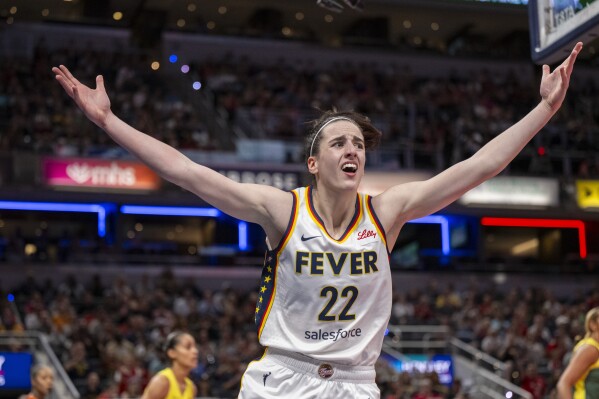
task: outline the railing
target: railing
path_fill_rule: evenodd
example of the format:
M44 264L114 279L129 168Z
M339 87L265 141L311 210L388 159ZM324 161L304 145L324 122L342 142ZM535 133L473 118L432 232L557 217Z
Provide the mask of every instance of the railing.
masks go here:
M455 366L458 371L465 374L468 373L472 376L472 384L469 390L470 395L475 398L483 397L493 399L533 399L532 394L513 384L507 380L497 375L458 355L454 355Z
M390 346L398 350L411 349L418 349L420 353L432 350L443 350L447 349L450 330L447 326L406 325L400 326L388 326L389 333L386 340L390 343Z
M510 370L508 365L469 345L451 336L449 326L409 325L395 326L391 325L388 328L388 334L384 341L383 352L399 360L404 361L409 358L404 353L432 353L436 352L451 353L454 361L456 374L464 376L471 376L472 384L468 391L474 398L493 399L532 399L532 395L504 378Z
M451 351L459 366L464 368L470 370L475 377L475 386L481 394L489 395L489 392L493 392L492 398L518 398L533 399L532 395L528 392L512 384L506 379L511 371L509 365L463 342L456 338L451 338L449 343ZM498 396L494 396L498 391L502 394Z
M505 373L508 368L505 363L491 356L456 338L451 338L449 342L453 354L461 356L476 364L479 367L493 372L498 375L505 376Z

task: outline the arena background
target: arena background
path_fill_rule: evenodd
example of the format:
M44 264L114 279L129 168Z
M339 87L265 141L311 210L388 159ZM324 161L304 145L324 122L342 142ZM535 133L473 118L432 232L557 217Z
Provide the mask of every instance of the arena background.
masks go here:
M52 398L138 398L149 378L165 364L159 345L172 329L189 329L198 341L201 363L192 374L200 397L235 398L245 365L262 354L252 319L265 247L262 229L225 216L192 195L164 181L119 148L83 116L55 82L50 67L65 63L85 84L103 74L115 113L136 127L182 150L186 155L234 179L290 189L310 182L301 159L305 123L320 109L354 109L369 116L383 132L382 147L370 155L363 190L374 194L397 182L424 179L471 155L483 144L524 115L539 99L540 66L532 59L527 1L365 1L363 12L346 5L336 13L311 1L169 1L44 1L8 0L0 4L0 197L0 397L13 398L29 389L28 369L32 363L49 364L58 374ZM585 40L563 108L504 172L438 213L405 226L391 255L395 293L392 318L376 376L384 398L554 398L556 380L567 363L572 346L584 331L583 314L599 302L599 155L597 42ZM560 10L580 10L594 2L563 1Z

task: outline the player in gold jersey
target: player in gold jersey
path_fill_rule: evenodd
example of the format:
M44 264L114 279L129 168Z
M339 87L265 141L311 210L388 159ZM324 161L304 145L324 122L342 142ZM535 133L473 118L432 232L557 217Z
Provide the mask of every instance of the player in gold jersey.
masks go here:
M595 307L586 313L585 326L586 333L584 338L578 342L574 348L572 357L567 367L560 378L558 385L558 395L559 399L599 399L599 307Z
M197 388L188 376L198 363L198 351L195 340L190 334L176 331L172 333L167 337L165 345L165 351L171 363L171 365L158 373L153 377L144 392L141 399L193 399L197 393Z

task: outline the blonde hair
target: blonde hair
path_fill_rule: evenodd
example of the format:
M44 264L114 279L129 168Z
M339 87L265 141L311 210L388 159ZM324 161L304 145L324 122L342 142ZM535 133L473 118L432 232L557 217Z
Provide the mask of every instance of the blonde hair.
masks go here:
M594 321L595 322L599 325L599 307L595 307L588 311L586 315L585 322L585 332L586 330L585 338L589 338L592 332L590 328L590 324Z

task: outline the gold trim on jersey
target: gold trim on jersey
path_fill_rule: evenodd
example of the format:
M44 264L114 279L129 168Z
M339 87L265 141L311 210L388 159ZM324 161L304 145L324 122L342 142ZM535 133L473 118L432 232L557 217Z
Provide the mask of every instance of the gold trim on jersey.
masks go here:
M262 319L258 333L258 339L260 339L263 330L265 326L271 309L275 299L277 287L277 274L279 262L279 257L288 243L297 223L299 212L300 203L298 194L295 190L291 191L293 198L293 208L290 222L286 231L278 247L275 255L276 259L273 269L273 291L270 297L266 311Z
M372 198L369 194L365 194L365 199L367 212L370 220L375 227L385 246L385 247L389 253L389 249L387 245L386 235L384 230L377 217L371 202Z
M362 218L362 201L361 196L357 194L356 210L350 224L339 240L331 236L326 229L322 220L316 210L312 201L312 186L307 186L305 192L305 201L308 214L314 222L326 235L328 237L338 243L343 243L348 239L355 230Z

